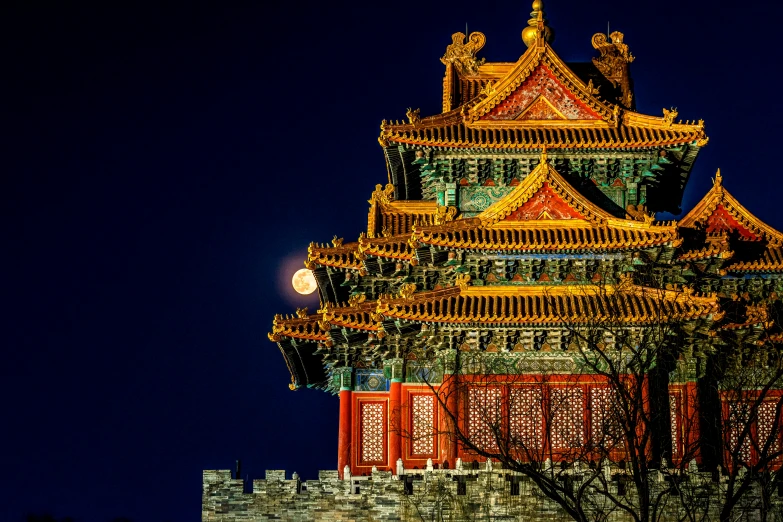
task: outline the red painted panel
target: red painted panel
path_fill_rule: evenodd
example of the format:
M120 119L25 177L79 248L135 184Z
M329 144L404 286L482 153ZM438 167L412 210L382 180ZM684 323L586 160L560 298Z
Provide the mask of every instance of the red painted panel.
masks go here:
M409 391L406 396L407 412L407 429L410 436L406 439L406 460L425 460L429 458L437 461L438 455L438 442L436 434L438 425L438 400L431 391Z
M353 463L351 467L354 474L368 473L373 466L389 469L388 435L389 431L389 393L358 393L354 392L352 408L353 423L351 459Z
M340 402L338 442L338 473L342 479L344 467L351 464L350 453L352 428L351 423L351 412L352 392L348 390L340 390Z
M520 221L550 219L586 219L575 210L552 189L548 183L544 183L540 189L526 202L504 219L504 221Z
M601 119L599 115L576 97L568 88L558 81L549 68L541 63L519 87L487 114L480 119L485 120L535 120L568 119L572 120Z
M483 376L464 376L465 381L475 381L475 386L468 386L467 396L461 402L459 415L463 422L462 430L473 440L495 452L496 441L490 432L493 425L510 436L516 458L542 460L551 456L553 460L573 458L574 452L582 456L586 444L590 442L603 444L615 460L626 458L622 436L618 426L607 428L612 419L604 414L610 405L611 394L605 380L599 376L551 375L499 376L489 380ZM476 455L462 447L458 455L465 461L475 460ZM607 438L607 430L612 432Z
M710 233L731 232L735 230L744 238L754 240L760 239L760 237L740 224L726 209L723 205L718 205L711 215L707 219L707 225L706 232Z
M403 406L401 403L401 393L402 383L398 381L391 381L389 394L390 398L389 406L390 410L390 418L388 430L389 432L389 464L393 471L396 470L396 461L402 457L402 440L404 428L402 424L402 412Z

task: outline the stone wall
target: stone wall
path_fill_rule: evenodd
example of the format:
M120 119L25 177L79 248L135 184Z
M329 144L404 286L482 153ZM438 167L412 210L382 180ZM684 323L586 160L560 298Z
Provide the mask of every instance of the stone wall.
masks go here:
M240 479L233 479L229 470L208 470L203 472L202 522L276 521L359 522L386 521L510 521L515 520L556 522L570 520L561 508L540 493L530 479L514 472L486 468L481 470L407 470L398 477L388 472L374 471L371 476L353 477L346 480L339 479L337 471L321 471L318 480L301 481L297 478L286 479L284 470L267 470L265 480L253 480L251 493L244 493L245 483ZM710 474L697 472L687 474L693 496L688 505L698 505L698 520L716 520L720 507L717 494L724 485ZM761 520L758 495L752 494L736 511L734 520ZM672 498L663 507L662 520L678 520L682 516L680 499ZM774 492L769 521L783 521L783 500ZM602 517L596 512L596 517L609 521L623 522L629 518L618 511ZM612 471L614 494L622 485L622 474ZM666 479L661 475L652 483L656 487L665 487ZM573 474L572 479L577 486L583 475ZM602 505L602 498L595 498L596 506Z

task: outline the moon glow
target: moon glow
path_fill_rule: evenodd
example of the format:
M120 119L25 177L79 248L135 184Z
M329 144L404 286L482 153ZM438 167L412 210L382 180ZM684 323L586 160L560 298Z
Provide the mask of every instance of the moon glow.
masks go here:
M317 289L317 284L312 271L308 269L304 268L299 270L293 275L292 281L293 289L300 294L307 295L311 294Z

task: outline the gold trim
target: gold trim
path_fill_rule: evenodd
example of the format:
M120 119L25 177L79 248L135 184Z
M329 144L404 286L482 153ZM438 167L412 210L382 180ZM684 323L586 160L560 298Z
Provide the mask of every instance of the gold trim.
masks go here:
M478 120L466 125L470 128L501 128L505 129L524 128L546 128L550 127L568 129L597 128L611 129L614 126L602 120L590 120L568 119L563 116L563 119L541 120Z
M783 234L765 223L750 212L735 198L723 186L720 170L718 170L712 187L697 205L677 223L680 227L695 228L709 218L719 205L723 206L729 214L739 222L742 226L758 236L764 237L772 246L783 246Z
M517 286L485 287L461 286L435 291L415 293L412 297L379 300L376 313L386 317L422 322L512 324L566 323L583 324L593 321L615 321L625 323L652 323L664 320L685 320L710 317L718 321L723 315L715 294L704 295L621 284L617 286L574 285L521 287Z
M356 258L355 253L359 244L354 242L331 247L324 244L311 243L308 248L308 256L304 266L312 270L317 265L349 269L361 270L363 267L362 263Z
M319 321L319 315L315 314L302 317L284 316L278 313L273 320L272 331L267 334L270 341L275 342L281 341L283 337L294 338L319 342L328 341L328 336L321 329ZM299 315L299 309L296 314Z
M485 98L468 110L466 122L472 123L492 110L518 88L532 73L540 65L546 66L560 83L564 85L574 96L605 120L614 123L613 112L606 104L593 96L587 86L571 71L546 42L540 42L544 45L530 46L509 72L506 77L494 84L495 94Z

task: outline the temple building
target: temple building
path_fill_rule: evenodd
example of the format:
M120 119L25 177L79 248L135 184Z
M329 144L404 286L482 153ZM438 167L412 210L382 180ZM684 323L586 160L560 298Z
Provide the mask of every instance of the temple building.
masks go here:
M403 494L414 490L402 477L447 472L458 496L466 491L460 473L492 471L491 454L509 470L508 462L535 462L540 469L561 462L564 470L647 460L649 469L668 468L730 476L739 468L774 470L780 465L780 386L777 380L742 385L742 390L764 388L755 409L729 427L738 399L725 376L727 367L757 360L754 350L775 349L783 338L775 315L783 286L783 234L758 219L729 193L719 170L709 193L680 220L657 221L656 213L680 215L683 192L700 149L708 144L704 121L679 121L676 108L654 115L637 113L630 67L634 59L622 33L596 34L592 39L595 56L590 62L566 63L557 55L541 1L537 0L522 36L524 54L514 63L489 63L480 57L485 35L456 33L445 50L442 113L428 116L409 108L405 121L382 121L379 142L387 165L387 179L370 194L366 230L351 242L335 237L330 244L311 243L305 264L317 281L321 307L274 317L269 337L280 349L291 375L290 389L313 388L339 396L339 436L335 474L330 485L348 481L345 494L361 494L358 478L400 482ZM637 450L617 441L630 435L622 419L611 420L617 395L616 382L641 382L639 423L646 423ZM205 481L205 507L209 501L230 477L212 474ZM514 473L502 486L506 495L521 495ZM204 520L234 520L207 507ZM649 359L637 354L646 345L656 347ZM290 495L304 493L298 481Z

